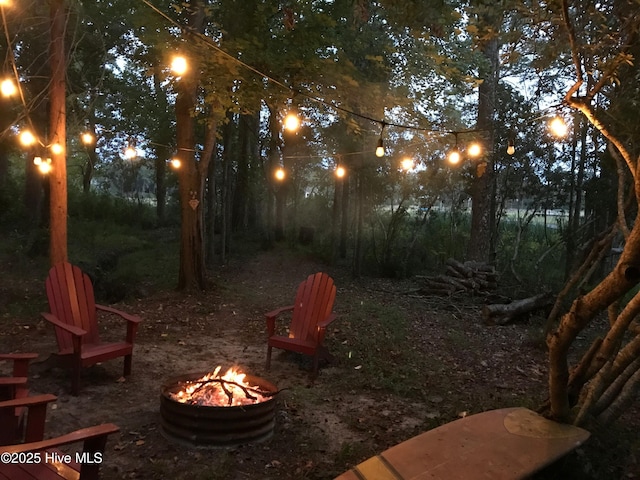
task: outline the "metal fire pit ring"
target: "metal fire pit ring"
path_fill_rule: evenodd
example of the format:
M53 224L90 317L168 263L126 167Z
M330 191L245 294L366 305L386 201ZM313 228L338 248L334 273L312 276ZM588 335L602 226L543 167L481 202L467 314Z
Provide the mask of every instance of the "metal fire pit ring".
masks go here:
M194 447L232 447L248 443L263 442L272 436L275 425L275 412L276 402L273 396L259 403L241 406L219 406L197 405L177 402L171 398L170 393L176 393L183 388L184 382L197 381L209 372L198 372L185 374L168 380L162 388L160 399L160 412L163 435L171 441ZM275 395L278 391L276 386L264 379L246 374L245 381Z

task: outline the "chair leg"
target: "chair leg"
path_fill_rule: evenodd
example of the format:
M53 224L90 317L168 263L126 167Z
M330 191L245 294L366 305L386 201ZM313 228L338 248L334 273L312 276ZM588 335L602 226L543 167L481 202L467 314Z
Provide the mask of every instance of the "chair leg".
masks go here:
M130 375L132 370L132 354L130 355L126 355L124 358L124 363L123 376L126 376L125 377Z
M266 370L270 370L271 360L272 351L272 347L270 346L268 346L267 353L266 361L266 365L265 366Z

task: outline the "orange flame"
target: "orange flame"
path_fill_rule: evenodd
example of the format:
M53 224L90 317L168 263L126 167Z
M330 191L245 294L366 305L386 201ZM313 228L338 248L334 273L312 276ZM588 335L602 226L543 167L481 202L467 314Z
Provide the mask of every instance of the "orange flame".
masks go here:
M261 391L260 387L252 385L245 380L246 374L233 367L227 370L226 374L219 376L221 366L217 366L215 370L194 381L185 382L183 388L175 393L170 393L172 400L182 403L211 406L243 406L262 402L270 398L267 392Z

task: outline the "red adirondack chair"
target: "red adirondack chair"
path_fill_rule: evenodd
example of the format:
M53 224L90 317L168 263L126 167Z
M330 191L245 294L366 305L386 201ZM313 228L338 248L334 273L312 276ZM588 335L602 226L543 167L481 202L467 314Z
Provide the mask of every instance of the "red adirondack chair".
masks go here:
M329 356L326 348L322 345L325 336L326 328L337 316L332 312L336 294L336 289L333 279L325 273L320 272L311 275L299 285L293 305L279 308L265 314L267 323L268 343L266 369L270 368L272 351L273 347L312 356L313 360L312 376L316 376L318 372L318 361L320 356ZM276 317L285 311L292 311L291 321L288 336L276 334Z
M128 314L114 308L96 304L94 294L93 286L89 276L82 272L79 267L64 262L51 267L46 283L46 289L50 313L41 313L45 319L54 325L58 348L58 354L69 363L72 369L72 394L77 395L79 391L81 368L118 357L124 357L124 376L130 375L131 371L133 347L138 324L142 320L137 316ZM123 342L101 343L98 330L97 310L115 314L126 321L126 336Z
M99 470L108 435L120 431L117 426L109 423L83 429L55 438L44 440L44 436L47 404L56 400L54 395L47 394L0 402L0 421L12 412L17 406L28 410L24 438L19 440L27 443L17 443L12 445L0 446L0 454L4 460L8 453L7 460L11 460L15 454L16 461L0 461L0 479L7 480L45 479L52 480L60 479L71 480L98 480ZM68 460L63 458L64 453L57 447L83 442L83 446L80 459L73 455Z
M26 398L28 394L27 379L29 362L33 359L37 358L37 354L33 353L15 353L11 354L0 354L0 361L5 360L14 362L13 363L11 376L0 377L0 401L5 401ZM25 407L18 406L13 409L4 412L4 418L0 418L0 425L4 425L0 430L0 445L3 445L14 442L20 435L24 427L24 421Z

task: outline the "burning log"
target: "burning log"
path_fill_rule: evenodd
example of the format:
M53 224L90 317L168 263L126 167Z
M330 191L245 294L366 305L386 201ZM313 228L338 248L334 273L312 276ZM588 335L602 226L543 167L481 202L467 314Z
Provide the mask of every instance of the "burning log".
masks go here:
M486 325L504 325L512 322L524 315L552 305L554 300L552 295L547 292L531 297L515 301L505 304L496 304L486 305L483 307L482 316Z
M498 275L494 266L478 262L467 262L463 263L451 258L445 262L447 267L445 274L433 276L426 276L416 277L423 281L424 285L419 292L426 294L451 295L457 292L478 293L487 293L497 288Z

